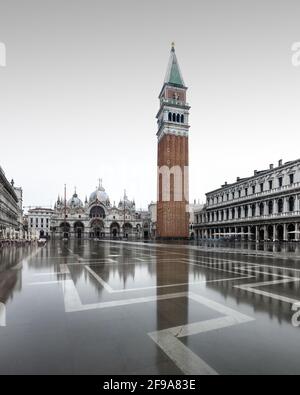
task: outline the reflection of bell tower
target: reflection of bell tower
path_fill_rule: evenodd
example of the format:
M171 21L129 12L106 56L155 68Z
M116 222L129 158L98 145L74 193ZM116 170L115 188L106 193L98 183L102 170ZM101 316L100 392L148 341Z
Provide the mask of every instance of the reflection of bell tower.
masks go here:
M157 135L158 141L158 190L157 213L157 238L188 238L189 234L188 194L188 133L189 129L188 120L189 111L190 107L186 101L186 90L175 52L174 43L172 45L169 62L165 79L162 89L159 96L160 102L160 108L157 115L158 129Z

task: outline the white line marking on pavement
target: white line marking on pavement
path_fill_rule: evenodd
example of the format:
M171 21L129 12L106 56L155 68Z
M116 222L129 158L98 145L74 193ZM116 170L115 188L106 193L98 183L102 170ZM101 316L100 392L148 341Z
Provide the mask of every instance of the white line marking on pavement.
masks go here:
M199 334L206 332L252 321L255 319L240 313L237 311L199 295L189 292L188 297L199 303L204 305L225 315L225 316L209 320L207 320L154 332L148 334L156 343L169 357L184 374L193 375L214 375L219 374L211 367L202 359L177 339L182 337Z
M27 284L31 286L38 285L44 285L57 284L62 283L66 280L55 280L53 281L37 282L32 282Z
M166 330L165 331L155 332L148 334L150 337L164 352L184 374L189 375L217 375L218 373L203 360L187 347L179 340Z
M287 283L296 282L300 280L300 279L296 279L284 278L286 279L270 281L253 283L246 284L236 285L233 287L237 288L253 293L268 297L274 299L284 302L292 304L296 303L300 303L300 300L297 300L273 293L257 289L255 288L257 287L273 285L278 284L283 284Z
M0 303L0 327L5 327L6 325L6 307L4 303Z

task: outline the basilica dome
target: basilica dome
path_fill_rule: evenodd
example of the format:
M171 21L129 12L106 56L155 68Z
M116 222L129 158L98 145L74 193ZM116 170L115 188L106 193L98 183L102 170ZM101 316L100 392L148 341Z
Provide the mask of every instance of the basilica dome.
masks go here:
M91 193L89 200L90 203L92 203L96 201L103 202L101 203L105 203L110 200L102 185L100 181L99 185L94 192Z
M82 202L79 198L76 192L75 192L72 197L67 203L68 207L73 208L78 208L83 207L83 203Z

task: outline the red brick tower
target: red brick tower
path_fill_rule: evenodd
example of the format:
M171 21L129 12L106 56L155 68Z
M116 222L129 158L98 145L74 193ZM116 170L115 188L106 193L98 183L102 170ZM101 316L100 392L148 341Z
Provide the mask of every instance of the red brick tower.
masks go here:
M188 188L189 188L188 177L188 134L189 128L188 121L189 111L190 107L186 101L186 94L187 88L184 84L175 52L174 43L172 45L169 62L165 79L162 89L159 96L160 104L160 108L157 115L158 129L157 135L158 139L158 184L157 213L157 238L174 239L184 239L189 237Z

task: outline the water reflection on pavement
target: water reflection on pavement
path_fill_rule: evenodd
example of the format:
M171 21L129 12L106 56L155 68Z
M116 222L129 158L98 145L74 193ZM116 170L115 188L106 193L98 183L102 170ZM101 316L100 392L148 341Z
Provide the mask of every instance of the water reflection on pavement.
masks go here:
M191 374L300 374L300 331L298 314L300 269L300 251L296 242L283 245L242 243L231 245L214 242L178 244L90 241L49 242L44 248L29 246L0 249L0 374Z

